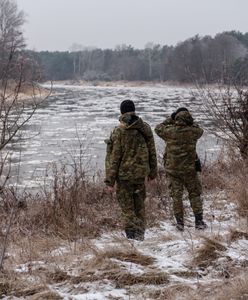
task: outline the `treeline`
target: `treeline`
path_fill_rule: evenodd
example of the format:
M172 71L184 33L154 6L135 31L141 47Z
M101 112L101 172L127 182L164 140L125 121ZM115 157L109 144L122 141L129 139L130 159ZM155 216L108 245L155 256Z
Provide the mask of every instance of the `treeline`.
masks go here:
M163 46L150 43L143 49L136 49L131 46L124 45L111 49L85 48L81 50L73 50L66 52L50 52L46 51L38 52L29 51L28 54L34 57L41 69L43 76L43 80L56 80L81 79L91 81L102 80L106 81L121 80L135 81L137 80L148 81L152 80L163 81L192 82L196 80L199 82L225 82L231 79L241 81L246 83L248 76L248 33L243 33L235 31L219 33L214 37L208 36L200 37L198 35L179 43L175 46Z

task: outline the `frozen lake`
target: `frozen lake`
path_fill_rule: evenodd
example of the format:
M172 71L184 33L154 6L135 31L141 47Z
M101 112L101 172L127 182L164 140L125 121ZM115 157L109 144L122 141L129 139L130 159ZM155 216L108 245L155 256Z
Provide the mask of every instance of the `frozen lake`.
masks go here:
M71 163L73 157L80 157L80 143L82 147L83 164L87 173L104 168L105 147L104 139L108 137L112 128L118 124L119 107L122 100L131 99L135 102L137 114L154 128L156 124L161 122L180 106L184 106L188 108L195 119L205 130L203 137L199 140L198 151L200 158L210 160L215 157L220 147L216 139L211 133L211 118L206 112L203 104L198 102L192 97L191 90L187 88L166 86L126 87L94 87L59 85L55 85L53 89L54 93L41 106L27 125L23 128L23 139L10 146L12 169L14 180L18 185L36 188L43 183L47 168L54 162ZM159 155L162 155L164 144L159 138L155 137Z

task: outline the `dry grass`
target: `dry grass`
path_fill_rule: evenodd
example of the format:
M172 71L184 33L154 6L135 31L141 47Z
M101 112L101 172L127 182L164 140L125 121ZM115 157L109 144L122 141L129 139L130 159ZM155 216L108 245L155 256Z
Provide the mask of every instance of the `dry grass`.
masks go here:
M203 242L202 246L198 249L194 258L193 261L194 264L201 267L206 267L212 264L212 262L218 258L220 255L221 257L221 252L226 250L226 248L222 243L218 241L218 239L211 238L205 237L201 237L203 238Z
M164 220L170 218L172 214L172 205L171 200L168 193L167 183L164 169L163 167L159 169L157 178L155 183L150 184L148 181L147 186L147 193L146 206L147 226L150 227L155 226L159 226L160 220Z
M79 282L89 282L96 281L104 279L115 280L118 278L119 274L123 272L123 271L120 265L116 262L114 262L109 259L97 257L89 261L89 262L77 277L73 278L72 280L74 283L78 281Z
M72 241L84 237L96 237L106 230L111 230L121 228L119 207L116 200L103 193L103 187L102 183L85 182L81 179L74 178L63 186L61 182L56 185L51 193L42 193L34 198L32 195L27 201L27 208L19 213L18 217L15 222L16 227L21 229L20 234L24 233L29 235L56 236L66 240Z
M112 248L101 250L92 249L95 255L89 260L84 263L83 270L80 274L80 277L87 281L89 279L94 281L100 278L99 277L103 278L107 278L117 280L116 278L121 274L126 272L126 265L121 263L123 262L125 263L127 262L139 265L145 267L152 265L156 261L153 257L145 255L138 251L138 250L127 243L122 243L122 245L117 247L113 246Z
M153 291L152 291L148 293L149 297L149 299L165 300L186 299L187 296L185 295L189 295L192 290L193 292L193 288L182 284L177 284L168 287ZM194 300L193 296L192 298L187 298Z
M89 180L78 171L72 176L56 170L50 192L44 191L35 197L30 195L27 199L27 206L20 211L12 228L10 241L11 251L15 253L14 259L6 259L6 267L13 270L16 264L30 263L31 267L28 273L16 274L5 280L0 279L0 293L33 299L60 299L59 295L47 291L46 284L67 284L71 286L81 283L101 281L105 279L110 281L117 287L128 287L136 284L145 285L161 285L169 283L168 274L160 271L154 267L155 258L138 251L126 238L121 238L117 241L113 240L113 247L102 250L98 250L89 244L83 245L85 239L99 236L103 232L121 229L120 209L115 198L103 192L104 186L102 180ZM171 216L170 205L165 192L166 182L162 176L158 187L148 187L147 212L148 226L157 225L159 221ZM226 188L234 193L236 201L241 190L234 189L239 181L245 189L245 182L236 178L246 178L244 172L229 170L226 179L224 175L228 167L221 162L221 166L216 165L212 166L211 173L208 173L207 189ZM203 246L196 251L193 261L194 265L206 267L212 264L226 248L217 238L209 238L203 237ZM180 285L161 289L157 294L157 299L175 299L172 295L185 296L186 291L192 295L192 299L196 299L190 288ZM195 271L175 272L173 275L189 279L198 276ZM247 238L247 233L235 230L230 235L230 240L233 241L239 238ZM8 213L7 207L0 205L1 226L5 224ZM71 253L59 255L53 254L53 250L58 249L62 245L67 245ZM37 278L38 284L29 285L21 279L29 275ZM41 265L41 268L32 268L32 264L40 260L49 263L53 262L52 267ZM172 240L176 237L169 234L158 236L158 242ZM89 254L94 257L85 262L82 254ZM134 272L136 267L143 271L138 274ZM89 248L75 251L74 247L78 249L82 247ZM75 259L80 252L82 259ZM73 276L70 270L74 269Z
M173 240L176 239L176 235L175 235L172 233L167 233L165 234L160 234L157 239L157 242L159 243L163 242L161 243L165 243Z
M45 290L47 288L43 285L36 284L34 283L30 284L26 279L21 277L20 274L17 274L13 272L11 273L5 273L0 275L0 299L3 295L12 296L19 297L19 298L31 296L41 292Z
M10 292L12 288L9 282L5 281L0 281L0 297L4 295L10 294L8 293Z
M155 270L150 270L146 271L142 274L135 274L131 273L132 268L130 265L130 268L125 265L122 265L121 262L128 262L139 265L143 267L146 267L151 265L155 262L154 258L143 254L129 244L124 242L120 247L114 247L100 251L95 251L95 256L91 259L85 264L83 272L80 273L80 275L72 279L74 283L77 282L84 282L101 280L106 279L110 280L114 282L116 286L120 288L126 286L130 286L136 284L152 284L157 285L164 284L168 283L168 275L163 272Z
M34 261L41 260L47 260L51 258L51 252L59 248L63 242L63 241L55 237L48 237L44 235L42 237L39 233L37 234L32 234L31 236L21 237L17 238L17 234L13 234L12 251L15 255L12 259L14 263L22 264Z
M114 248L114 247L104 251L104 252L98 254L103 258L116 259L121 261L135 263L135 264L139 264L143 266L147 266L152 264L156 261L153 257L146 255L145 255L140 252L135 248L130 246L125 247L121 248L123 247Z
M198 272L194 271L193 271L187 270L189 271L176 271L172 273L174 275L180 277L189 278L193 277L197 277L199 276Z
M232 299L239 300L247 300L248 298L248 280L247 273L246 273L242 275L244 276L234 279L230 280L220 291L216 297L216 300L234 300Z
M39 286L35 286L23 288L19 290L14 291L13 294L17 297L23 297L25 298L29 296L32 296L39 293L44 291L46 288L45 286L41 286L37 285Z
M247 161L237 158L237 155L232 151L230 149L227 155L221 154L218 160L211 165L204 167L202 172L203 180L203 185L206 191L209 191L217 189L226 191L228 195L228 198L232 199L237 205L238 214L242 217L248 217L248 165Z
M242 160L237 158L233 152L230 152L228 157L225 163L226 167L225 170L226 177L228 175L229 180L226 189L229 193L229 198L234 200L233 201L237 204L238 212L241 217L248 217L248 184L247 186L248 178L248 161Z
M224 163L220 160L219 160L210 165L205 165L202 171L203 185L204 190L209 191L220 189L222 190L226 188L227 180L225 171L226 167Z
M215 283L207 284L199 284L193 288L187 285L179 284L173 285L159 290L149 292L149 299L168 300L203 300L207 300L211 299L216 300L248 300L248 287L247 274L244 274L244 276L228 280L224 282L220 282L216 281Z
M41 236L51 236L58 237L65 240L74 241L84 237L94 238L109 230L120 230L122 226L120 208L116 199L113 195L105 193L104 186L102 178L94 177L92 180L88 178L78 165L74 165L75 170L72 176L69 170L65 170L63 166L59 171L56 165L53 170L53 180L51 184L51 188L45 189L35 195L25 195L23 201L25 204L19 211L14 223L12 232L20 236L36 237ZM160 220L164 220L169 214L169 201L164 195L164 190L166 183L161 181L160 188L154 190L154 186L149 186L148 190L146 203L147 227L158 225ZM0 223L5 224L10 211L11 203L7 201L0 206L0 213L1 219Z
M63 271L59 269L56 269L52 272L46 272L46 277L49 282L53 282L57 283L65 281L71 279L71 276L68 275L67 272Z
M104 185L101 178L95 177L93 181L87 178L79 165L75 162L73 174L63 166L60 170L56 165L53 169L53 180L50 191L45 190L34 198L31 195L27 200L27 208L19 216L15 224L25 232L32 232L58 236L63 239L71 240L75 240L82 237L97 237L105 230L121 229L120 209L115 198L104 192ZM245 172L240 173L239 179L240 189L234 189L230 183L234 182L236 188L238 183L234 181L234 177L237 178L237 169L240 170L239 162L226 162L222 156L218 161L209 167L205 166L202 173L204 186L207 190L216 189L227 189L236 192L235 198L239 204L239 211L243 213L247 213L247 192ZM147 222L148 227L157 226L161 220L172 217L171 202L168 196L167 191L165 174L161 170L155 185L147 185L147 198L146 202Z
M15 205L15 199L21 200L24 205L19 209L12 226L9 238L9 244L21 258L22 263L30 261L43 259L53 250L59 247L63 240L70 243L74 243L87 238L94 238L99 236L105 231L122 230L122 223L120 209L115 196L105 193L103 181L101 177L95 176L92 179L87 177L79 164L75 162L72 168L68 170L65 166L59 168L56 165L51 168L53 173L52 180L49 187L45 188L35 195L31 194L17 195L11 199L6 198L0 202L0 241L2 237L2 228L5 228L8 220L12 205ZM161 179L161 189L153 191L153 187L148 187L148 198L146 202L148 226L154 226L166 217L165 208L158 199L162 197L163 192Z
M30 300L61 300L65 298L62 297L58 294L54 292L48 291L44 291L46 292L39 293L30 298Z
M119 276L115 278L116 287L121 288L127 286L131 286L136 284L151 285L157 285L168 284L169 282L168 274L163 272L158 272L152 271L154 272L147 272L141 275L132 274L128 273L123 273L119 274Z
M48 283L70 282L73 284L77 284L85 282L94 282L104 280L109 280L113 282L117 288L120 288L137 284L156 285L167 284L169 281L167 274L158 270L148 270L141 274L133 274L130 269L127 270L124 266L110 259L113 258L120 259L125 262L134 261L135 263L139 262L147 266L147 261L141 261L135 257L126 255L124 256L118 252L115 252L119 255L110 255L111 258L108 258L109 254L95 257L88 262L77 276L73 276L69 275L64 271L57 269L52 272L45 272L46 279Z
M248 174L240 174L239 177L237 177L233 184L232 196L236 202L238 206L238 212L240 216L244 217L248 217Z
M240 231L239 231L235 229L234 229L230 231L230 238L229 238L231 242L235 241L239 239L248 239L248 232Z

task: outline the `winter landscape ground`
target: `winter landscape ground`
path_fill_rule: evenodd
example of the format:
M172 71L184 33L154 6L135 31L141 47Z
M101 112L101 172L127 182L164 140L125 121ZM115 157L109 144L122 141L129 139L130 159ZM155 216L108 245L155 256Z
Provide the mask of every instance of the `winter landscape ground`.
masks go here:
M211 138L211 121L208 116L201 114L202 108L184 87L174 89L166 87L152 88L89 88L83 91L74 87L68 92L65 87L58 87L57 93L51 98L52 102L42 108L38 115L26 129L29 133L35 127L41 134L35 136L34 144L28 139L22 143L22 177L15 187L22 192L20 205L14 213L15 217L8 235L8 245L5 255L3 272L0 277L0 299L97 299L248 299L248 208L247 167L227 146L222 153L219 144L215 144ZM144 242L125 239L122 227L119 208L114 195L105 194L102 171L87 175L84 162L88 154L84 152L72 156L70 151L71 163L62 164L65 153L57 152L61 132L64 139L76 148L76 136L70 137L75 126L81 122L91 135L95 135L91 150L93 154L104 146L100 141L116 123L118 103L126 96L137 100L144 118L154 124L164 116L165 112L169 114L180 105L189 105L206 131L203 144L198 149L204 164L203 171L200 176L203 184L204 213L208 228L204 231L195 231L192 211L186 194L184 200L186 220L185 232L180 233L176 229L171 209L171 202L167 192L165 175L161 166L156 185L148 186L146 205L147 219L147 230ZM38 181L26 175L31 173L33 163L44 171L44 155L46 146L49 151L48 159L50 163L56 158L47 182L41 175ZM3 202L0 208L1 225L0 234L1 245L4 244L11 214L11 204ZM46 129L41 116L47 118L49 111L52 112L51 123L54 131ZM104 107L114 91L116 98L104 113ZM36 183L34 192L24 188L27 182ZM65 104L65 96L74 97L69 106ZM215 159L203 160L209 153L215 153ZM95 96L82 102L82 95L88 96L90 92ZM92 115L87 114L87 107L94 107ZM153 100L153 106L144 104L147 97L149 101ZM45 130L38 130L35 123ZM61 117L57 108L61 105ZM87 128L87 121L93 121ZM37 160L29 159L38 155ZM163 101L169 109L161 105ZM83 108L80 118L79 108ZM48 183L42 186L41 181Z
M208 172L205 179L209 181L204 194L205 218L208 224L208 229L203 232L194 230L193 216L185 198L186 228L183 233L177 231L171 214L169 200L165 195L155 196L154 191L150 190L147 202L148 228L145 241L141 242L126 239L123 232L119 229L118 208L113 204L100 210L104 203L95 204L87 210L98 210L81 216L81 224L75 227L81 233L74 237L70 234L71 224L67 223L68 229L57 223L56 232L53 228L55 224L47 219L47 233L44 224L39 229L37 217L42 218L43 212L36 210L42 207L28 206L19 216L18 226L13 231L9 249L6 260L6 272L0 283L0 291L3 299L244 299L248 298L247 270L248 256L247 249L248 245L247 218L242 217L241 209L237 193L232 194L230 189L233 182L229 182L229 188L218 188ZM86 226L96 237L90 239L90 233L83 234L82 225ZM96 218L93 227L88 219L90 215ZM65 223L69 221L64 217L61 221ZM218 183L222 180L219 176ZM99 223L98 218L103 218Z

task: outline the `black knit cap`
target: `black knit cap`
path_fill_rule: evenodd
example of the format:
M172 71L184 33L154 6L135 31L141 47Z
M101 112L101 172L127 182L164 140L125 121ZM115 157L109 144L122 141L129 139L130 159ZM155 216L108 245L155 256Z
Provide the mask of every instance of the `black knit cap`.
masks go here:
M182 111L187 111L188 113L188 109L184 107L181 107L177 109L176 114Z
M131 100L124 100L120 105L120 110L121 114L123 114L129 112L134 112L135 110L135 106L133 101Z
M188 109L184 107L181 107L179 108L174 112L171 114L171 117L174 121L175 119L175 118L177 114L178 113L183 111L187 111L188 113Z

